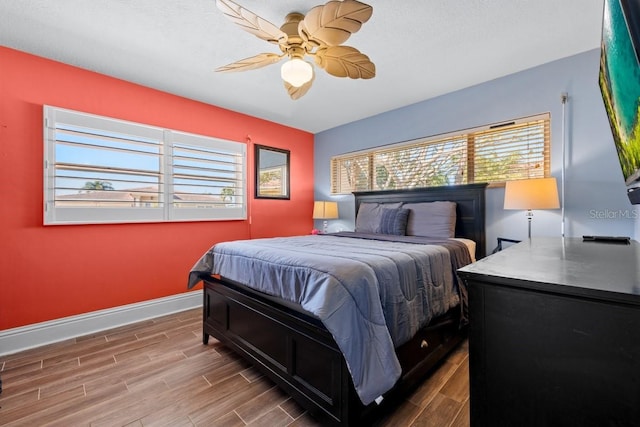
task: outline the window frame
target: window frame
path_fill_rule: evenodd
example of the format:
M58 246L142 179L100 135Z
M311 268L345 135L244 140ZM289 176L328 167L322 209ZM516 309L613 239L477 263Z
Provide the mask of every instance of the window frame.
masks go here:
M526 169L527 177L550 177L550 166L551 138L550 134L551 114L547 112L504 122L476 127L372 148L333 156L330 160L330 195L349 194L354 191L385 190L377 185L379 172L376 168L379 164L375 160L391 152L401 156L404 151L415 149L427 149L431 146L439 144L453 144L464 140L464 155L460 160L462 174L456 174L453 183L449 176L447 183L428 185L396 186L392 189L402 189L429 186L463 184L469 184L479 182L488 182L490 187L504 186L505 181L512 179L489 180L475 179L476 169L481 170L477 152L476 140L491 134L495 135L496 140L501 136L507 136L518 128L533 128L542 125L542 152L537 154L543 158L541 167ZM343 172L343 164L350 161L356 164L357 171L350 172L359 176L349 182L348 172ZM513 151L517 151L519 143L512 143ZM522 176L518 178L512 173L513 179L524 179ZM432 156L428 159L437 159Z
M43 105L44 147L44 204L43 221L44 225L129 223L240 220L247 220L247 165L246 144L129 121L51 106ZM92 129L101 135L116 133L135 137L158 140L158 171L148 175L157 175L158 180L157 201L153 203L147 203L133 207L114 206L79 206L61 205L56 197L56 179L63 179L55 173L59 165L56 161L56 147L59 142L56 135L60 126L76 126L82 129ZM205 153L209 150L225 150L236 160L233 183L239 186L239 194L233 194L232 204L211 202L206 210L193 203L195 207L183 207L189 203L179 201L173 196L179 193L178 189L179 185L174 185L174 158L178 158L174 153L179 149L192 149ZM100 165L86 165L87 169L93 173L100 169ZM137 170L133 167L118 172ZM175 171L180 169L176 163Z

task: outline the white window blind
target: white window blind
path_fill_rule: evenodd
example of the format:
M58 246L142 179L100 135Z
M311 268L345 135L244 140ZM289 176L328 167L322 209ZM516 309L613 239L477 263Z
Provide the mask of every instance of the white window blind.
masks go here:
M370 163L371 157L367 154L345 155L333 159L331 165L332 187L332 192L340 194L370 189L371 185L370 179L372 176Z
M44 106L45 127L44 224L95 223L239 219L246 219L246 144L227 141L53 107Z
M482 182L493 184L518 179L550 176L550 117L549 113L507 122L503 124L486 126L387 146L365 151L337 156L331 159L331 194L345 194L353 191L398 189Z

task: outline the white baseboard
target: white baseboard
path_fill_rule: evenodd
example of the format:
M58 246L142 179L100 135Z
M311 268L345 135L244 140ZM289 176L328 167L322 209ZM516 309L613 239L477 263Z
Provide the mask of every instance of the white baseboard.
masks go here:
M202 291L200 290L113 308L102 310L6 330L0 331L0 356L15 353L20 351L77 337L169 314L195 308L202 307Z

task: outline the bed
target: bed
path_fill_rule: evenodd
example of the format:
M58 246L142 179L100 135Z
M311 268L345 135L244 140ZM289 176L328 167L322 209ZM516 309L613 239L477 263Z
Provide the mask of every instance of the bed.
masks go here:
M293 238L259 239L247 242L231 242L214 246L195 264L189 275L189 287L204 282L203 344L213 336L250 362L289 394L319 420L328 425L360 425L375 416L422 381L431 369L466 337L466 290L455 274L459 266L485 256L484 183L397 191L355 192L356 232ZM419 216L422 208L437 206L441 209L453 209L454 221L438 236L420 236L424 217L430 228L436 215ZM437 284L417 296L409 292L402 278L416 275L426 282L442 280L446 285ZM395 297L401 310L389 309L394 305L372 298L372 294ZM401 290L389 292L375 281L392 282L397 279ZM379 262L388 269L369 274L369 266ZM282 290L283 283L296 282L295 292ZM403 273L403 263L419 272ZM395 235L406 230L411 236ZM409 330L396 326L409 323ZM410 315L403 314L405 305ZM291 256L298 264L291 264Z

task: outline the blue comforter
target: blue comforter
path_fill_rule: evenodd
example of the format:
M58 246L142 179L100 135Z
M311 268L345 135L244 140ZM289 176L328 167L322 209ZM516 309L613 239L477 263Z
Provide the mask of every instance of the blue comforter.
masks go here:
M317 316L333 336L344 356L358 394L364 405L369 404L393 386L400 376L402 370L393 349L411 338L415 332L435 317L460 304L463 293L454 271L471 262L467 246L455 240L435 241L418 237L370 235L343 232L329 235L288 237L226 242L217 244L204 254L191 270L189 277L189 289L197 284L202 274L217 274L263 292L301 305L303 309Z

